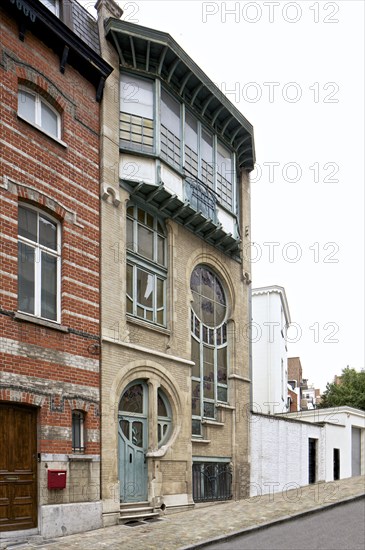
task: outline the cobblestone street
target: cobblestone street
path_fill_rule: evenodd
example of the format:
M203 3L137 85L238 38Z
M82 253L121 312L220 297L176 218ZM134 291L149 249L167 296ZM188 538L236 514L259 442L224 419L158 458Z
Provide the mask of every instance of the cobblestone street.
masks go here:
M355 498L365 494L365 476L332 482L320 483L269 495L259 496L236 502L228 502L196 508L188 511L162 516L162 519L151 523L138 523L133 526L121 525L69 536L51 541L41 541L38 536L20 548L37 548L44 547L50 550L71 550L75 549L96 550L106 549L121 550L172 550L193 547L211 539L228 535L238 531L251 530L265 524L285 519L335 504L342 501ZM5 543L1 544L0 534L0 548L6 548ZM9 543L8 548L16 548Z

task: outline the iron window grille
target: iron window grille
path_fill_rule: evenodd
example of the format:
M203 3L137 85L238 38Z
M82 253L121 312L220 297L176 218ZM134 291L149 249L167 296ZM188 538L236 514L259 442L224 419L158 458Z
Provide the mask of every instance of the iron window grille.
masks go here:
M84 440L84 413L80 411L72 411L72 451L75 453L84 453L85 449Z
M223 501L232 499L232 470L229 463L213 462L202 463L198 462L193 463L192 471L193 485L193 502L218 501Z

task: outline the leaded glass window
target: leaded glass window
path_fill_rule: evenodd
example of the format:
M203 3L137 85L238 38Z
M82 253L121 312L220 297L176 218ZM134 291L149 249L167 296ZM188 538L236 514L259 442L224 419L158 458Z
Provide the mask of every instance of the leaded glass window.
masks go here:
M158 421L157 425L158 431L158 443L159 447L163 445L166 442L170 435L172 427L172 418L171 407L169 402L164 392L160 389L158 389Z
M191 276L191 289L193 298L191 316L191 357L195 364L192 370L192 397L193 435L201 435L201 418L215 419L216 415L215 405L218 401L227 402L227 372L228 368L227 349L226 300L223 286L214 272L206 266L201 265L195 268Z

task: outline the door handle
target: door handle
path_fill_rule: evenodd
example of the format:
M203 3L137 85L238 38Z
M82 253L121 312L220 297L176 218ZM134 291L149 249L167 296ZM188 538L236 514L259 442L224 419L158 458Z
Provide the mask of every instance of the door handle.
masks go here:
M19 480L19 476L5 476L4 479L8 481L14 481Z
M130 453L129 458L129 462L132 463L132 453Z

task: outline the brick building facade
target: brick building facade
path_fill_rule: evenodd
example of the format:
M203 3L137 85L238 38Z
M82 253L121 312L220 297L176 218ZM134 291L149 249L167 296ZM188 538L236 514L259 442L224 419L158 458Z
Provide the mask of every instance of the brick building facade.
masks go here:
M50 2L48 8L39 0L4 0L0 7L0 348L0 531L31 530L50 536L91 528L100 523L100 307L99 145L99 116L103 85L111 70L98 53L99 46L96 26L89 14L75 2ZM56 483L67 477L66 490L49 489L49 475L56 476Z

